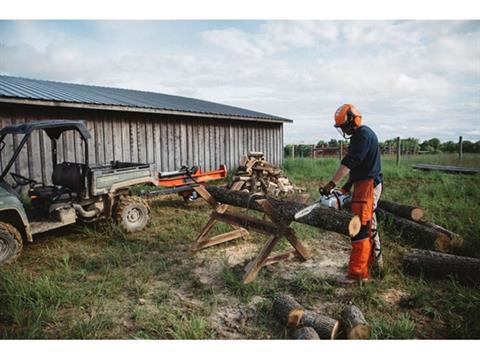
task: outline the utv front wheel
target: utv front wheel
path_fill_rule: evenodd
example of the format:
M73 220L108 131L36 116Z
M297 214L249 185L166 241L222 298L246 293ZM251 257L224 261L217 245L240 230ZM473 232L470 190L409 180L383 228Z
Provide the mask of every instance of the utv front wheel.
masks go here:
M127 233L131 233L141 231L148 223L150 215L150 208L145 200L136 196L121 196L119 199L115 207L114 214L114 219L117 224L124 229Z
M19 232L15 227L8 223L0 222L0 265L1 265L13 262L20 254L23 247L23 243L22 238Z

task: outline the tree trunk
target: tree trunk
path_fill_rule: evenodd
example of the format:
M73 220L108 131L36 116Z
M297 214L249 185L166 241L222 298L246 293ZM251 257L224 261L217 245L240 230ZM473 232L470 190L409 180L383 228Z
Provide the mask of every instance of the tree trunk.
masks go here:
M284 294L280 294L275 297L273 305L274 312L281 323L289 327L296 327L304 313L303 307L292 297Z
M422 274L426 277L435 278L445 278L451 276L464 283L480 283L480 259L476 258L464 257L447 254L431 251L416 249L412 249L403 256L403 265L407 273L415 275Z
M321 339L334 339L337 337L339 329L339 323L338 321L327 316L321 315L311 311L305 309L303 316L302 316L298 325L305 327L313 327Z
M422 209L414 206L406 205L380 200L378 204L378 207L384 210L404 218L415 221L419 221L423 216L424 214Z
M433 228L433 229L438 231L447 235L450 241L448 242L450 243L445 246L454 247L461 247L463 244L464 240L462 236L440 226L436 224L424 221L420 221L419 223L427 227Z
M314 328L310 327L303 327L296 330L293 335L293 338L297 340L320 340L320 338Z
M395 215L381 209L377 207L376 212L380 221L390 224L399 231L398 235L400 235L405 239L418 245L429 248L433 247L437 250L444 251L451 247L451 240L447 235L431 227L428 227L421 224Z
M370 339L370 327L359 308L354 305L347 305L343 310L341 314L341 319L342 329L346 335L347 339Z
M245 192L233 191L223 188L212 186L206 186L207 190L218 202L235 206L259 211L263 211L261 206L254 201L263 198L268 199L272 205L286 223L294 220L294 215L299 211L305 208L305 204L295 203L296 202L278 200L268 196L256 196ZM332 231L345 235L354 236L360 231L360 220L357 216L330 208L320 207L313 210L310 214L295 221Z

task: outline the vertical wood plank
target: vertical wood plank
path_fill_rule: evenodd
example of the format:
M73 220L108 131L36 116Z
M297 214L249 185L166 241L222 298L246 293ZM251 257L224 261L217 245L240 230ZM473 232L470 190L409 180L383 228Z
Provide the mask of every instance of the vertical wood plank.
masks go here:
M95 141L95 145L96 161L99 165L105 163L104 144L103 122L103 118L104 117L100 116L95 119L95 132L96 136Z
M161 169L161 155L160 140L161 142L160 135L160 125L158 121L154 120L153 121L152 126L153 136L152 134L153 140L153 145L154 157L153 155L154 160L153 160L156 165L158 171L159 170Z
M136 119L131 118L129 121L130 140L130 144L131 162L139 162L138 150L137 131L137 123Z
M174 157L175 149L174 128L174 123L169 118L167 126L168 136L168 148L167 152L168 156L168 171L173 171L175 168L175 155Z
M98 163L97 162L96 147L97 137L95 129L95 117L94 115L91 119L86 122L86 126L89 131L91 136L88 143L89 149L89 163L92 164Z
M180 132L178 137L180 144L180 166L187 165L185 166L190 166L188 156L187 141L188 143L187 134L187 126L184 119L183 119L179 125L179 128Z
M114 147L113 134L112 121L109 116L105 116L103 119L104 131L104 141L105 161L106 163L110 163L113 159L114 155Z
M138 162L142 163L146 163L147 161L146 148L146 134L145 119L142 118L137 120L137 138L138 158Z
M122 119L115 119L112 123L112 134L113 142L112 140L113 152L113 160L118 161L123 161L123 152L122 145L123 147L122 130Z

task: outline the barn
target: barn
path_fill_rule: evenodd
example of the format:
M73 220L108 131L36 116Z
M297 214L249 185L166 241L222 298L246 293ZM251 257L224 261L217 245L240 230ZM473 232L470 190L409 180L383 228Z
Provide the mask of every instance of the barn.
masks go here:
M0 75L0 128L11 124L53 119L84 120L92 135L89 145L89 163L104 163L114 160L129 162L155 163L160 171L173 171L184 165L199 165L205 170L213 170L223 163L232 170L238 163L241 156L249 151L263 151L270 162L281 165L283 158L283 123L293 121L276 116L231 106L197 99L152 92L39 80ZM43 132L38 132L27 144L27 151L22 151L12 171L49 184L51 171L51 157L50 144ZM72 132L66 132L58 151L58 161L83 162L82 141ZM16 142L14 138L2 151L0 163L3 167L10 157Z

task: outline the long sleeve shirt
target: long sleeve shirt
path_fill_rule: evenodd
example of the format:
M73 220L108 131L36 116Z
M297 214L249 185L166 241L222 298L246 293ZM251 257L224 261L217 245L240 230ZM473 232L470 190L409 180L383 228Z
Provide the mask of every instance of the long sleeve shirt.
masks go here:
M377 135L367 126L364 125L355 130L350 140L350 142L347 155L342 159L341 163L350 169L350 175L349 182L353 183L360 180L370 179L374 179L375 184L382 182L380 152Z

